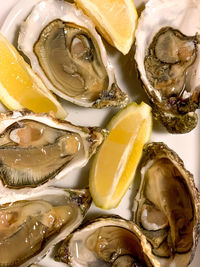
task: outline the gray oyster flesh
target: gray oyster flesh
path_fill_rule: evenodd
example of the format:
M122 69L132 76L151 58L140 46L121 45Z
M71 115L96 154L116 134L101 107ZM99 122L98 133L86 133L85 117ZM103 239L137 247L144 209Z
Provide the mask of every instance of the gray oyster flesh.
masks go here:
M101 58L100 50L96 41L91 35L88 30L84 28L71 23L64 22L58 19L48 24L42 31L38 40L34 46L34 51L43 70L50 81L57 89L68 96L80 99L94 101L98 99L101 92L107 90L109 82L107 72Z
M112 264L112 266L147 266L145 262L144 255L142 255L142 250L139 243L139 240L129 231L120 227L114 226L104 226L97 229L94 233L89 236L85 242L86 246L90 251L94 251L99 259L105 262Z
M29 266L31 263L36 262L42 258L55 243L54 240L57 242L65 238L65 236L71 232L77 227L79 226L83 219L85 214L89 207L91 202L91 198L88 190L74 190L66 189L66 191L62 189L55 189L56 191L55 195L47 194L35 199L23 200L11 203L8 203L0 206L0 266L2 267ZM59 190L63 191L61 195L59 195Z
M200 201L199 194L194 183L193 177L189 172L185 170L183 163L176 153L171 150L163 143L149 143L144 150L144 156L141 165L141 173L142 175L140 188L136 198L136 207L134 213L134 221L141 229L151 244L153 253L157 256L163 258L169 258L173 259L177 254L185 255L185 267L191 259L197 243L199 222L200 216L199 210L200 206Z
M147 77L154 90L151 91L146 88L152 104L154 113L162 122L169 132L176 133L183 133L191 131L197 125L197 117L195 110L199 108L200 98L200 88L190 88L187 83L188 72L197 59L197 45L199 42L199 36L197 35L193 37L186 36L177 30L169 27L164 27L155 35L152 42L149 47L147 54L144 60L144 64ZM159 94L159 100L155 96Z
M129 267L143 267L160 266L159 262L154 257L151 253L150 245L148 244L144 235L140 232L138 228L133 222L125 220L117 216L104 216L87 222L83 225L64 240L56 256L56 260L64 262L73 267L82 266L94 267L101 266L120 267L124 266Z
M35 187L42 184L51 179L64 168L65 168L68 163L74 159L83 148L83 144L80 135L76 133L54 128L39 122L30 120L22 120L15 123L8 127L0 136L0 178L6 187L21 188L26 186L31 187Z

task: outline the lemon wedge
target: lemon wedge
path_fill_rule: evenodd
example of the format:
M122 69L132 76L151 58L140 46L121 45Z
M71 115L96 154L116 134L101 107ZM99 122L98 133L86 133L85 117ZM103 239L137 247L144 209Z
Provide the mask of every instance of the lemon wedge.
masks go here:
M119 203L125 193L132 182L135 174L136 169L142 154L142 150L144 145L150 138L152 127L152 115L150 106L142 102L140 105L132 103L118 113L112 118L107 127L110 132L108 136L93 159L90 171L89 184L91 194L95 205L104 209L108 209L115 208Z
M97 28L102 35L109 43L115 47L124 54L128 53L133 43L134 39L134 34L137 24L138 19L138 15L133 0L74 0L78 7L82 8L85 13L90 17Z
M45 86L41 80L32 70L29 66L20 55L14 47L14 46L9 43L9 41L0 34L0 101L8 108L12 110L20 110L24 108L30 109L35 112L46 112L53 111L56 117L61 118L65 118L67 114L61 105Z

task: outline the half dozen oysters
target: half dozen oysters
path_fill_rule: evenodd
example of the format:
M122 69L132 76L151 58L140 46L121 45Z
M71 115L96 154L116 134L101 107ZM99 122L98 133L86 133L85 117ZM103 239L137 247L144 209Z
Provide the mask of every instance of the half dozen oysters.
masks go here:
M60 179L74 169L85 165L106 137L108 131L95 127L78 127L66 121L58 120L50 115L37 114L27 111L0 114L0 229L0 266L28 266L42 259L53 245L64 240L56 254L56 259L64 262L71 266L125 266L188 266L194 255L200 229L200 194L195 186L193 176L185 168L180 157L163 143L151 143L146 145L139 168L141 177L139 189L134 200L132 222L116 216L99 217L80 226L92 200L88 189L76 190L51 187L56 180ZM80 106L99 108L113 106L124 107L128 101L128 96L119 89L103 43L93 24L87 16L73 4L60 0L42 0L33 9L21 27L19 35L19 47L30 60L32 68L42 79L48 88L61 97ZM200 2L193 0L150 0L140 18L136 34L136 52L135 57L141 80L152 104L154 115L159 118L170 132L181 133L190 131L196 126L197 118L195 111L199 106L200 99L199 48L199 30L200 20L198 14L200 10ZM195 20L189 20L185 21L189 16ZM151 20L153 14L155 20Z

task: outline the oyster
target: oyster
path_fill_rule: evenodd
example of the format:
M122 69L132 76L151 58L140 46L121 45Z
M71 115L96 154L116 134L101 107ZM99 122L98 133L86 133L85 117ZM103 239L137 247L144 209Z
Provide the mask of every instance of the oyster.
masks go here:
M18 42L19 49L30 59L33 70L40 76L48 88L61 97L78 105L88 107L93 107L100 108L108 106L123 106L127 104L128 100L127 95L120 90L116 83L112 66L108 61L106 51L100 36L97 33L93 24L89 19L82 11L77 9L74 4L70 4L63 0L44 0L36 4L31 13L21 27Z
M82 190L60 189L51 187L47 189L40 195L36 194L33 198L27 198L16 202L4 204L0 206L0 266L5 267L17 266L26 267L33 263L37 262L42 259L53 245L62 240L76 228L80 225L91 203L91 198L88 190Z
M134 201L134 221L140 228L152 246L152 251L159 259L162 266L187 266L192 259L196 247L199 234L200 220L200 195L195 186L193 176L185 169L182 161L175 152L171 150L163 143L149 143L144 149L144 154L141 165L141 183L138 192Z
M195 111L200 105L200 37L199 39L200 25L199 15L200 9L200 2L195 0L176 0L172 1L164 0L150 0L147 4L140 18L136 34L136 52L135 57L141 80L145 88L153 108L154 115L162 122L169 132L174 133L185 133L190 131L196 126L198 118Z
M150 246L145 237L140 231L138 227L130 221L128 221L117 216L107 216L98 218L82 226L63 241L63 243L60 248L56 257L57 260L60 260L74 267L79 266L90 266L94 267L101 266L123 267L140 266L160 266L159 262L155 258L151 253Z
M1 195L15 192L20 193L26 193L30 187L34 188L44 184L49 184L53 182L53 178L59 179L75 168L84 166L92 155L96 152L96 149L101 143L107 131L96 128L77 127L66 121L57 120L53 117L47 114L35 114L28 111L20 112L16 112L4 113L0 113L0 163L0 189Z

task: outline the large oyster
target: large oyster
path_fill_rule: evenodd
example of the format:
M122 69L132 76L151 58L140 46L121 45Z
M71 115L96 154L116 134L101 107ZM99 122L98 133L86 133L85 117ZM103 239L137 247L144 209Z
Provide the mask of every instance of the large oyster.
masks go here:
M91 198L88 190L75 190L67 189L49 188L42 192L42 195L37 194L32 198L27 198L23 200L11 203L7 203L0 206L0 267L22 266L25 267L42 259L53 245L62 240L80 225L91 203Z
M106 51L100 36L97 33L93 24L89 19L82 11L77 9L74 4L70 4L63 0L42 0L33 9L31 13L21 27L18 42L19 47L23 52L30 59L33 70L41 77L48 88L61 97L76 104L81 106L101 108L108 106L123 106L127 104L128 99L127 95L120 90L116 84L112 66L108 61Z
M183 133L191 131L197 125L197 115L194 111L199 108L200 98L200 45L199 41L200 25L200 20L199 16L200 8L200 1L192 0L175 0L171 1L167 0L149 0L140 18L136 34L136 51L135 58L140 75L141 80L152 104L154 115L160 119L169 132L176 133Z
M77 127L66 121L57 120L53 117L47 114L35 114L29 111L17 112L4 113L0 113L0 190L1 196L5 194L12 194L13 192L22 193L31 192L26 188L36 188L37 191L40 185L45 184L49 184L53 182L53 178L59 179L75 168L84 166L92 155L96 152L96 148L100 145L107 131L96 128Z
M74 267L89 266L95 267L100 266L124 267L143 266L151 266L160 267L159 263L152 254L150 246L146 239L137 226L133 223L117 216L110 216L105 217L101 217L89 222L82 226L68 237L64 241L59 250L56 259L64 262Z
M185 170L183 163L176 153L171 150L163 143L149 143L144 150L144 156L141 165L141 185L134 201L134 221L140 228L145 235L152 246L152 250L153 254L158 256L162 266L180 266L185 267L191 262L197 243L199 233L200 221L200 196L195 186L193 177L189 172Z

